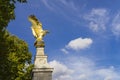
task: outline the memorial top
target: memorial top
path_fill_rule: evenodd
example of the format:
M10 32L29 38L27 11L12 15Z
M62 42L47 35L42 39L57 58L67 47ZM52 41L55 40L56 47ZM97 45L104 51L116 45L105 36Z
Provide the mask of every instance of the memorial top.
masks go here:
M43 41L43 37L48 33L48 30L43 30L42 25L43 24L39 21L38 20L34 15L30 15L28 18L29 22L30 21L32 25L31 27L33 35L36 39L35 43L38 42L39 42Z

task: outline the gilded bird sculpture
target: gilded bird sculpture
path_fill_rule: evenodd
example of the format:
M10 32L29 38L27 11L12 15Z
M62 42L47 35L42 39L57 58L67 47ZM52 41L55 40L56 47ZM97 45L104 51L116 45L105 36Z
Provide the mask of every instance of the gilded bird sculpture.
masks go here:
M43 41L43 38L48 32L49 34L48 30L43 30L42 25L42 24L34 15L30 15L28 18L28 19L31 23L32 24L31 28L33 35L36 39L36 42L40 41L39 42Z

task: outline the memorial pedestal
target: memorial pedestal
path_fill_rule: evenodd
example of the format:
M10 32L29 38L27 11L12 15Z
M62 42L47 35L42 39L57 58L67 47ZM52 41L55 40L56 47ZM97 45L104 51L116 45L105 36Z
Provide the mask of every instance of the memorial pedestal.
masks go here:
M34 67L32 73L32 80L52 80L52 76L53 68L50 67L47 61L47 57L44 53L44 44L43 46L44 42L37 42L39 43L35 43L36 50L36 54L34 62Z

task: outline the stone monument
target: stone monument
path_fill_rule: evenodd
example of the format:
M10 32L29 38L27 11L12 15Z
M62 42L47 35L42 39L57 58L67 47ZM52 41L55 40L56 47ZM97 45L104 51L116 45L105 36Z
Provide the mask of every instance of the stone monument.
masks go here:
M45 45L43 39L43 37L49 32L47 30L43 30L42 27L42 25L40 21L38 21L38 20L34 15L30 15L28 18L32 25L31 30L32 28L32 32L34 36L36 39L36 40L34 44L34 45L36 48L36 55L34 61L34 67L32 73L32 80L52 80L52 76L53 68L50 67L47 61L47 57L44 52L44 49Z

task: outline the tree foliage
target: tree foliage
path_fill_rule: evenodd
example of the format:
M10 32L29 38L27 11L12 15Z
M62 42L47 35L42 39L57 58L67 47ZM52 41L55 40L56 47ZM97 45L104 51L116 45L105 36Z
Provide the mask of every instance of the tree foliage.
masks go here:
M15 4L17 2L24 3L28 1L25 0L0 0L0 30L6 28L7 26L10 21L10 20L14 20L15 18L15 12L14 14Z
M0 80L30 80L31 78L31 77L30 73L32 69L31 60L31 54L28 49L28 46L25 41L21 40L17 37L13 35L10 34L6 31L4 35L3 34L3 39L4 40L0 39L0 42L4 43L4 46L1 46L0 49L1 47L0 52L0 65L1 63L0 68Z
M11 35L6 29L8 25L8 24L10 21L15 19L15 12L14 14L15 4L17 2L24 3L27 1L25 0L0 0L0 80L31 80L31 72L33 65L31 63L31 56L32 56L28 49L28 46L26 42L20 39L16 36L15 35Z

